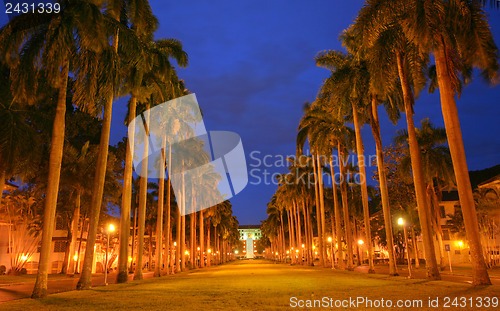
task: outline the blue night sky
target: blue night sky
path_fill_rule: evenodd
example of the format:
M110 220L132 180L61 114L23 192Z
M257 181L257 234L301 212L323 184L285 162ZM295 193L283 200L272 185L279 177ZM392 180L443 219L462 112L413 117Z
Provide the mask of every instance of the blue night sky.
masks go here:
M273 161L295 153L295 137L304 102L313 102L322 81L329 76L328 70L316 67L313 58L321 50L342 48L338 38L341 31L350 25L364 1L298 0L217 0L207 1L195 0L169 1L151 0L151 5L160 22L160 27L155 34L156 38L176 38L181 40L189 57L190 64L188 68L178 70L179 76L185 80L187 88L195 93L205 117L205 124L208 130L224 130L237 132L241 136L250 171L266 155L273 156ZM500 163L500 108L499 103L500 87L491 88L478 78L467 87L458 102L458 106L469 170L483 169ZM234 212L241 224L257 224L266 218L266 205L276 189L276 185L256 185L259 176L263 181L263 175L255 172L249 176L249 183L243 191L231 200ZM424 92L416 102L415 111L415 123L428 116L435 125L444 127L438 94L430 95ZM126 135L126 129L123 123L126 111L126 97L115 103L111 137L112 145ZM404 118L394 127L380 109L384 145L389 145L396 130L407 126ZM490 22L497 44L500 44L500 11L487 8L491 15ZM375 146L369 126L363 128L363 137L367 156L375 153ZM284 168L267 168L270 173L284 172ZM0 14L0 25L6 22L6 14ZM260 156L250 156L254 151L260 151Z

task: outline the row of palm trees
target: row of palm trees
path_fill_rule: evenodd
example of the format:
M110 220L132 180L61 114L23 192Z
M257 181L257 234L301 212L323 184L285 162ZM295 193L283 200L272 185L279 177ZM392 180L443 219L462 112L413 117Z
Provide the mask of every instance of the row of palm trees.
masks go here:
M450 173L439 171L447 167L422 165L431 154L421 155L428 142L423 136L419 141L413 118L415 98L428 83L431 93L439 88L442 110L446 131L441 133L441 143L446 140L450 149L452 164L471 255L474 285L491 284L482 251L475 205L469 178L455 97L460 95L463 86L471 80L473 67L480 70L483 78L492 84L498 74L498 52L480 1L368 0L360 11L353 24L339 36L347 51L321 51L316 57L317 65L330 70L331 74L322 85L317 100L306 111L300 123L297 141L299 156L306 139L309 143L312 165L315 176L316 212L320 254L325 253L325 223L324 198L321 173L323 163L333 162L333 149L337 150L340 176L345 176L345 161L349 150L356 150L361 179L360 183L366 240L372 242L366 180L365 159L360 127L369 122L376 143L378 176L389 256L389 273L394 276L397 272L394 255L391 214L378 112L378 106L382 104L391 120L396 123L402 111L406 116L407 130L398 140L407 142L409 149L411 170L422 237L428 278L435 280L440 278L433 240L433 229L439 231L441 227L433 222L435 211L435 178L449 180ZM345 178L341 178L340 189L345 233L342 232L340 210L336 197L337 191L333 191L337 243L342 254L341 237L344 236L347 244L347 268L352 269L352 244ZM373 256L370 242L368 248L370 271L373 267ZM430 128L430 124L422 124L421 137ZM354 123L354 130L348 127L346 123Z
M26 124L26 120L20 112L28 106L40 107L47 102L54 103L54 114L50 138L46 144L48 153L46 185L44 193L43 225L38 273L32 298L46 297L52 239L62 176L68 176L74 187L76 202L80 202L84 189L91 196L88 217L87 240L82 270L77 289L90 288L94 247L100 225L107 172L110 165L109 139L113 104L119 96L129 95L127 125L137 116L157 104L188 93L171 63L172 59L181 67L187 66L188 59L180 41L173 39L155 40L153 35L159 24L147 0L116 0L107 2L88 0L62 0L60 14L23 14L14 18L0 30L2 78L8 83L2 83L2 117L11 118L10 124ZM94 155L92 184L88 185L88 163L85 159L87 152L86 147L72 151L66 147L65 139L67 107L76 108L90 115L101 116L99 142ZM191 215L191 247L194 247L196 216L200 227L208 229L199 231L201 242L204 234L209 237L212 226L217 249L226 250L235 242L237 222L231 215L230 203L226 201L210 210ZM132 192L132 149L136 139L146 145L148 140L130 135L126 144L121 202L119 269L118 283L127 281ZM185 216L177 216L177 226L171 224L170 198L173 196L169 181L165 187L163 175L159 180L159 189L156 232L157 246L157 267L168 259L169 245L164 246L163 239L175 227L177 243L182 252L185 247ZM2 141L1 190L6 177L18 174L22 164L30 161L25 155L34 153L25 150L31 146L25 136L22 126L16 126L17 132ZM142 260L147 206L147 175L140 179L138 218L137 253L135 278L142 279ZM72 228L75 237L80 216L79 203L76 204ZM184 256L177 256L181 258L177 271L181 271L185 265ZM165 173L165 153L160 162ZM77 158L65 164L67 156ZM68 175L61 175L62 169L67 169ZM166 194L167 209L163 209ZM170 147L163 150L171 153ZM219 262L228 258L222 256Z

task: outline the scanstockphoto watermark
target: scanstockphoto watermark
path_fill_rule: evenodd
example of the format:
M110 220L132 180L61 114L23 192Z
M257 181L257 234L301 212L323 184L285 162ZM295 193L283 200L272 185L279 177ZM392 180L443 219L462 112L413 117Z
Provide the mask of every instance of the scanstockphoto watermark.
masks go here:
M323 297L320 299L302 299L295 297L290 297L289 302L289 306L293 308L330 308L335 309L340 308L344 309L353 308L368 308L373 309L392 308L405 309L438 308L442 309L453 308L459 308L464 310L478 308L489 308L494 309L499 307L499 297L429 297L426 299L388 299L380 298L376 299L367 297L351 297L342 299L338 299L329 297Z
M302 155L298 156L294 155L266 154L254 149L249 155L250 160L248 164L249 172L249 184L255 185L301 184L312 188L318 181L313 172L313 166L310 155ZM333 166L333 180L337 185L345 181L349 186L358 185L366 182L366 177L358 172L358 167L362 160L368 170L378 157L375 155L370 155L358 160L358 156L349 154L341 159L336 154L329 157L323 155L319 156L319 162L325 167L322 171L322 176L323 184L327 186L332 186L331 169L328 167ZM345 174L341 174L339 170L340 164L343 164Z

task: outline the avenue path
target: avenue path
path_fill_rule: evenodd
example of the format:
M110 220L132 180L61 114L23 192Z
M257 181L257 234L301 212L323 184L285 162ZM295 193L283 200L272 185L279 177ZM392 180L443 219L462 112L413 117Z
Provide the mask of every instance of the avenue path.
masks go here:
M174 275L106 286L97 286L87 291L70 291L51 295L42 300L22 299L0 303L0 310L167 310L295 310L308 303L331 303L327 309L344 310L409 310L413 309L426 310L443 310L446 299L463 296L476 304L476 299L497 299L500 294L500 285L481 287L471 287L465 280L443 281L429 281L421 279L408 279L404 276L392 277L382 274L369 274L357 271L341 271L318 267L292 266L288 264L279 264L262 260L242 260L219 266L186 272ZM381 304L382 298L385 304L383 308L367 308L369 302ZM398 301L405 303L415 307L395 307ZM433 308L429 307L429 300L436 301L439 305ZM475 309L475 305L456 309L467 310ZM489 307L483 310L496 310L500 304L495 308ZM355 305L348 301L362 301ZM340 304L340 308L335 308L335 303ZM456 310L452 307L445 310ZM342 302L346 308L341 308ZM390 300L391 306L386 305Z

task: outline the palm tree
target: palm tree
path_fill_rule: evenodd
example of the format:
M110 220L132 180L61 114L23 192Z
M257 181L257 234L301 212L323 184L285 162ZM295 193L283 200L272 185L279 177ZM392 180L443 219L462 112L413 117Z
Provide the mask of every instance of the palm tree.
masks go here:
M464 0L450 1L430 1L414 0L403 12L410 13L404 20L404 30L407 37L416 44L421 51L430 53L434 55L443 116L458 189L465 226L470 248L473 271L473 285L491 285L483 257L475 205L470 182L455 96L460 94L461 88L457 78L462 77L466 82L470 80L470 68L475 67L482 70L482 75L489 83L498 78L498 49L494 41L487 19L486 13L482 10L480 1L468 1Z
M385 168L383 146L380 131L380 125L378 115L378 104L383 103L390 119L392 123L396 123L400 116L398 107L402 97L401 90L397 76L391 68L385 61L385 57L379 55L381 51L385 51L385 46L380 44L379 49L368 50L363 44L363 31L358 29L368 20L360 13L356 20L356 23L343 32L340 38L342 42L353 55L357 76L361 75L359 80L364 81L368 80L369 84L368 91L366 95L367 104L361 113L366 115L370 122L372 133L376 143L377 161L377 170L380 176L379 182L385 227L388 246L389 262L389 275L397 275L397 269L394 254L394 248L391 213ZM365 90L368 88L361 82L360 89ZM329 92L323 95L329 95ZM359 99L363 96L357 96Z
M62 11L58 14L22 14L13 19L0 30L0 45L7 48L2 49L2 58L7 60L8 64L19 73L18 80L11 85L16 86L15 96L33 98L34 92L39 91L35 86L36 77L45 76L49 82L58 89L57 106L53 124L49 165L48 183L44 214L44 224L38 273L32 296L34 299L47 296L47 275L49 267L49 259L55 216L64 141L67 85L70 63L78 48L99 51L106 43L106 37L102 31L103 21L101 12L96 5L87 1L61 1Z
M395 14L393 9L389 15L381 16L379 9L380 1L375 0L369 2L360 13L360 27L366 36L365 43L370 49L379 50L381 45L385 47L382 51L387 58L383 58L386 63L396 63L402 90L404 107L406 117L413 175L419 215L423 237L426 259L427 279L440 279L432 237L432 229L430 225L430 210L425 196L426 192L420 151L415 131L415 127L413 119L414 91L418 92L426 82L423 74L427 60L426 54L419 54L416 45L409 41L404 34L403 29L398 20L392 20Z
M363 211L368 254L369 260L369 273L374 273L372 244L371 239L370 217L368 203L368 193L367 189L364 150L361 132L360 117L363 118L367 109L366 103L368 98L369 76L366 66L363 62L356 62L351 55L336 51L320 52L316 57L316 61L317 65L331 70L332 74L325 82L323 88L322 93L328 92L333 93L335 100L327 102L326 104L330 110L338 111L341 117L346 113L341 110L349 110L348 114L352 115L352 119L354 124L357 156L359 165ZM331 90L325 90L325 88L331 88ZM341 107L346 104L348 107Z
M90 223L84 262L81 277L77 285L77 289L87 289L91 287L91 273L94 251L94 246L96 237L105 179L105 174L107 162L109 141L113 101L118 91L118 87L120 83L119 70L120 66L118 56L120 29L122 34L131 41L135 38L128 28L117 22L125 9L138 36L143 36L152 33L157 25L157 20L153 15L148 1L130 1L116 0L107 3L106 18L112 39L112 49L108 49L106 53L99 55L99 64L108 66L104 73L111 78L105 79L106 83L103 89L102 95L104 102L103 115L103 119L100 144L95 176L92 202L90 216ZM120 267L124 266L122 261Z

